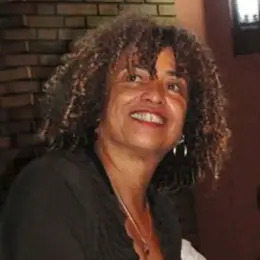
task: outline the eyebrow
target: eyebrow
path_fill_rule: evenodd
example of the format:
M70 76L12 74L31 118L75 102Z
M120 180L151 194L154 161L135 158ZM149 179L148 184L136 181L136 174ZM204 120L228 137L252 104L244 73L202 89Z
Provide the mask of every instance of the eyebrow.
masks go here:
M167 74L171 76L174 76L175 77L184 79L187 83L187 86L190 81L190 78L184 73L179 72L175 70L169 70L165 72Z
M137 69L141 69L148 70L148 67L144 65L136 64L132 64L132 68ZM178 75L177 71L173 70L167 70L163 73L170 75L171 76L178 76Z
M137 69L146 70L150 73L149 69L148 71L148 66L137 63L136 64L133 63L133 64L130 65L132 66L126 65L126 67L120 71L125 71L125 70L129 72L131 72L131 69ZM175 70L167 70L162 73L173 77L184 78L186 81L186 79L182 73L179 73Z
M181 76L176 72L178 71L172 70L166 70L164 71L163 71L159 74L163 76L164 75L170 76L173 77L177 77L177 78Z
M168 70L164 72L166 73L164 74L167 74L171 76L176 76L177 78L178 74L175 70Z
M145 70L149 71L147 66L138 64L131 64L131 66L127 66L127 68L125 69L130 70L131 68L134 69L138 69Z

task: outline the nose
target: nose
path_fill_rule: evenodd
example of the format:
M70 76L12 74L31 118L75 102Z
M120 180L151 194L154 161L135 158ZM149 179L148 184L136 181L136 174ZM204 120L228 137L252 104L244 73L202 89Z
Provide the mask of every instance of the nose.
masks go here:
M142 99L148 102L155 104L163 104L165 101L165 92L162 83L161 83L157 80L153 80L148 83L142 95Z

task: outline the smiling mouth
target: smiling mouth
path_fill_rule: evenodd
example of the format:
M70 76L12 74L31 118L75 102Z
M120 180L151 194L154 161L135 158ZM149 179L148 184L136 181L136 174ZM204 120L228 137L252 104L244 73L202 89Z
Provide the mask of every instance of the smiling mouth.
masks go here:
M136 120L144 122L151 123L158 125L163 125L165 123L165 119L162 117L160 115L148 112L135 112L129 115Z

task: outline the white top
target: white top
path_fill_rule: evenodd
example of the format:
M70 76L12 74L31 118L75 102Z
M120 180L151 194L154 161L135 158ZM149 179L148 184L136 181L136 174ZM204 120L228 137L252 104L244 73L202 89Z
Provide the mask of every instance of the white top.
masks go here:
M182 260L206 260L206 258L199 253L196 249L193 248L190 242L184 239L182 239L181 257Z

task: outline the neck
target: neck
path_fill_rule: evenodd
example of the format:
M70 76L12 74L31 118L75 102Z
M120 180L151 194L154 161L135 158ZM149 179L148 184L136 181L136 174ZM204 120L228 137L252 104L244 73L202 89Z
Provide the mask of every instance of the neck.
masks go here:
M121 146L104 140L96 140L95 149L107 173L116 196L123 201L124 204L133 215L140 214L146 209L146 191L154 172L162 156L154 155L144 155Z

